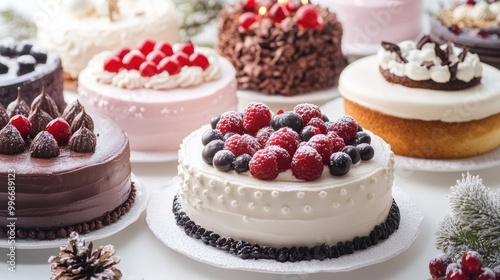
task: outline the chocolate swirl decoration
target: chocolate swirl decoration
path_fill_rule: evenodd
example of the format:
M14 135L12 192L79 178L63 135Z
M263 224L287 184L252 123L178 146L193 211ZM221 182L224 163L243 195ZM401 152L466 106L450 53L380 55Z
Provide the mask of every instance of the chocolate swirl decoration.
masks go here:
M33 111L38 107L39 107L53 118L57 118L60 114L56 104L52 98L47 94L46 93L45 89L42 89L42 93L34 99L31 105L31 110Z
M66 120L69 123L67 124L72 124L73 121L76 116L83 110L83 106L80 104L78 99L70 105L66 107L62 115L62 118Z
M25 143L19 131L13 125L9 123L0 131L0 154L6 154L10 155L23 153L24 149Z
M90 130L84 126L81 126L71 137L69 141L69 149L76 152L81 153L91 153L95 151L96 145L96 137L94 133Z
M29 115L30 109L28 105L26 103L21 97L20 88L18 88L18 95L16 99L9 104L7 108L7 112L9 116L9 118L11 118L16 115L22 115L26 117L30 116Z
M53 117L44 111L42 110L40 106L37 106L34 111L33 110L28 118L31 124L31 128L30 135L33 139L37 134L45 130L45 129L47 125L53 118Z
M7 125L9 121L9 117L7 112L3 105L1 103L0 106L0 129L1 129Z
M30 151L31 157L38 158L44 158L46 159L56 157L59 155L59 149L58 144L54 137L50 133L46 131L42 131L34 138L32 142L30 147Z
M91 131L93 131L94 127L94 124L92 118L86 113L84 108L82 108L82 110L73 120L71 124L71 129L72 133L75 133L81 126L85 127Z

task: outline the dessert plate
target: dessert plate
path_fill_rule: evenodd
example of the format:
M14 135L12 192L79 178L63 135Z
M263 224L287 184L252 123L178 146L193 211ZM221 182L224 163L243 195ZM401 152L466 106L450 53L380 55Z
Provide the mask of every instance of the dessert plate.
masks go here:
M500 165L500 147L490 152L479 156L477 156L459 159L425 159L408 157L395 155L396 167L405 169L421 171L447 172L484 169ZM344 115L343 98L337 98L321 107L322 112L326 114L331 120L337 119Z
M131 151L130 160L133 163L153 163L164 162L177 161L178 157L178 153L177 151L173 152L147 152Z
M80 234L80 237L85 239L87 241L92 241L102 239L117 233L133 223L139 218L141 213L146 209L149 197L147 190L136 176L132 174L132 180L136 189L136 195L135 202L132 206L129 211L114 223L97 230L92 231L86 234ZM67 244L67 238L60 238L53 240L18 239L18 237L15 244L16 249L38 249L57 248L60 246ZM0 248L9 248L11 246L6 238L0 238Z
M322 272L335 272L348 271L382 262L394 257L408 248L419 234L421 222L423 218L423 211L401 188L393 187L393 196L399 207L401 215L401 223L399 229L386 240L374 246L362 251L358 251L351 255L346 255L339 258L320 261L316 260L291 263L284 263L268 260L245 260L221 250L206 245L200 240L190 237L176 224L172 210L172 201L178 190L178 177L170 181L164 189L152 198L148 206L146 220L154 235L168 247L197 261L222 268L260 272L282 274L292 273L297 274L302 274Z

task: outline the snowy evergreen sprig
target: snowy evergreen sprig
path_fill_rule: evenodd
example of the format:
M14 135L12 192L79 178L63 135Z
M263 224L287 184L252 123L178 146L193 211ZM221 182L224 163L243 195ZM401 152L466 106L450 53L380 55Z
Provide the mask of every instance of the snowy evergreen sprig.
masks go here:
M441 223L436 236L436 247L453 258L454 261L459 260L464 253L471 250L479 252L483 256L485 266L490 267L495 267L500 265L500 191L495 191L484 186L482 180L479 176L473 176L468 173L463 175L461 180L457 180L457 184L451 188L451 193L449 197L453 215L446 217Z

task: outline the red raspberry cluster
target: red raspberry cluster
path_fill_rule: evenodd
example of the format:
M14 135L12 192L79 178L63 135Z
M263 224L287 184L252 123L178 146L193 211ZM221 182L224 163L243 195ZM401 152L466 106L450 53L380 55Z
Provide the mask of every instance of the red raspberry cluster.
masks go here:
M126 47L115 50L112 56L107 59L104 63L104 70L113 73L117 73L123 70L136 70L140 72L141 76L146 77L150 77L167 71L169 75L178 74L184 66L196 66L206 70L210 65L209 60L202 54L195 52L193 44L189 41L182 44L177 52L174 53L172 46L165 42L155 42L149 39L144 39L137 44L137 49L132 50Z
M462 280L500 280L500 267L492 269L483 266L483 258L480 253L473 251L467 251L462 256L459 263L454 263L449 255L443 254L438 255L432 258L429 264L430 273L433 279Z
M335 176L340 176L349 172L351 166L361 160L370 160L374 155L373 149L370 145L371 138L356 122L351 116L345 116L333 122L323 115L319 107L312 104L299 104L291 111L279 110L274 116L266 104L255 102L249 104L242 113L230 111L212 118L212 128L204 133L202 140L204 145L203 156L204 161L222 171L234 170L239 173L249 171L253 177L263 180L274 180L281 172L291 169L293 175L298 179L310 181L317 179L322 176L325 165L329 168L330 173Z

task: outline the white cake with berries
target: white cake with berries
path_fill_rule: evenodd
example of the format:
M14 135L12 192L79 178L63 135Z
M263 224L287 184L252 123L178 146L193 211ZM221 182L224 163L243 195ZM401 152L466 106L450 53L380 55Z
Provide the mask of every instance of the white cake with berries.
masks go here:
M398 228L399 212L392 196L394 156L389 146L380 138L361 129L353 119L347 116L333 122L323 120L319 107L309 104L300 104L292 111L273 116L265 104L252 102L242 115L235 112L227 112L214 119L211 127L207 125L195 131L184 140L179 151L178 175L180 182L180 190L174 201L174 211L177 222L190 235L220 249L226 250L242 258L268 258L284 261L306 260L311 258L322 259L315 251L329 248L326 258L334 258L353 250L364 249L387 237ZM234 244L249 244L256 253L251 255ZM291 250L301 251L297 257Z
M235 109L237 105L235 71L232 65L213 50L205 48L196 48L189 42L173 45L163 42L157 42L147 39L138 43L137 49L133 50L126 48L103 52L93 58L79 76L79 92L82 102L90 111L110 117L122 127L128 134L132 151L139 152L177 152L182 139L208 121L218 112Z

